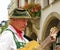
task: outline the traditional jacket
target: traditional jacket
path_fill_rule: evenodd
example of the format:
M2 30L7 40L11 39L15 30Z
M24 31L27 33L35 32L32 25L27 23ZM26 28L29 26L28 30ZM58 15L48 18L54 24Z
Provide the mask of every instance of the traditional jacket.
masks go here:
M28 41L23 35L23 40L19 38L15 29L10 25L9 25L7 29L4 31L0 37L0 50L17 50L17 48L22 47L24 46L22 45L28 42ZM24 36L24 31L23 34ZM18 46L17 47L17 45L18 45Z

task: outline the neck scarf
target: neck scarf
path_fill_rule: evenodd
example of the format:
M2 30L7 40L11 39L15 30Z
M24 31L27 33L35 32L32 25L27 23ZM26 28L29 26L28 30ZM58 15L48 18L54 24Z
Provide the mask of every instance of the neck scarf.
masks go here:
M23 36L22 31L19 30L13 26L13 27L16 31L19 38L23 39Z

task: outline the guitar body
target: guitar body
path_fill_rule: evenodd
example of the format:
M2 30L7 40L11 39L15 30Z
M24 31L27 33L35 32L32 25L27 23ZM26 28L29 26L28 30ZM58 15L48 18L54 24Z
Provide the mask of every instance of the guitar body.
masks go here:
M40 46L38 42L34 40L29 42L22 48L17 49L20 50L34 50L34 48L36 48Z

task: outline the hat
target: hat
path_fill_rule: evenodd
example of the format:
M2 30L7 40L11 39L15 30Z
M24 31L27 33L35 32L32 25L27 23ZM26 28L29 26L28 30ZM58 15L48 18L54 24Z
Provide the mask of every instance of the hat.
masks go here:
M12 13L11 13L9 18L31 18L30 14L28 13L29 12L23 9L14 9Z

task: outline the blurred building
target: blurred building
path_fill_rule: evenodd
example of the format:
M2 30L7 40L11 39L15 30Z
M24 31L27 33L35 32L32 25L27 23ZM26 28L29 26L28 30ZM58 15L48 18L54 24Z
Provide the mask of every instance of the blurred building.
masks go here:
M34 4L40 3L40 0L36 1L38 0L11 0L11 2L8 7L8 14L10 14L14 12L12 11L16 8L20 8L24 7L26 3L31 4L29 3L34 3L32 4L36 3Z
M60 0L41 0L41 12L40 25L40 30L38 36L39 40L43 41L49 34L50 30L51 27L56 26L60 29ZM46 50L55 50L55 45L51 45L53 44L49 45L48 46L47 48L46 46ZM47 41L46 40L46 42L47 42Z

